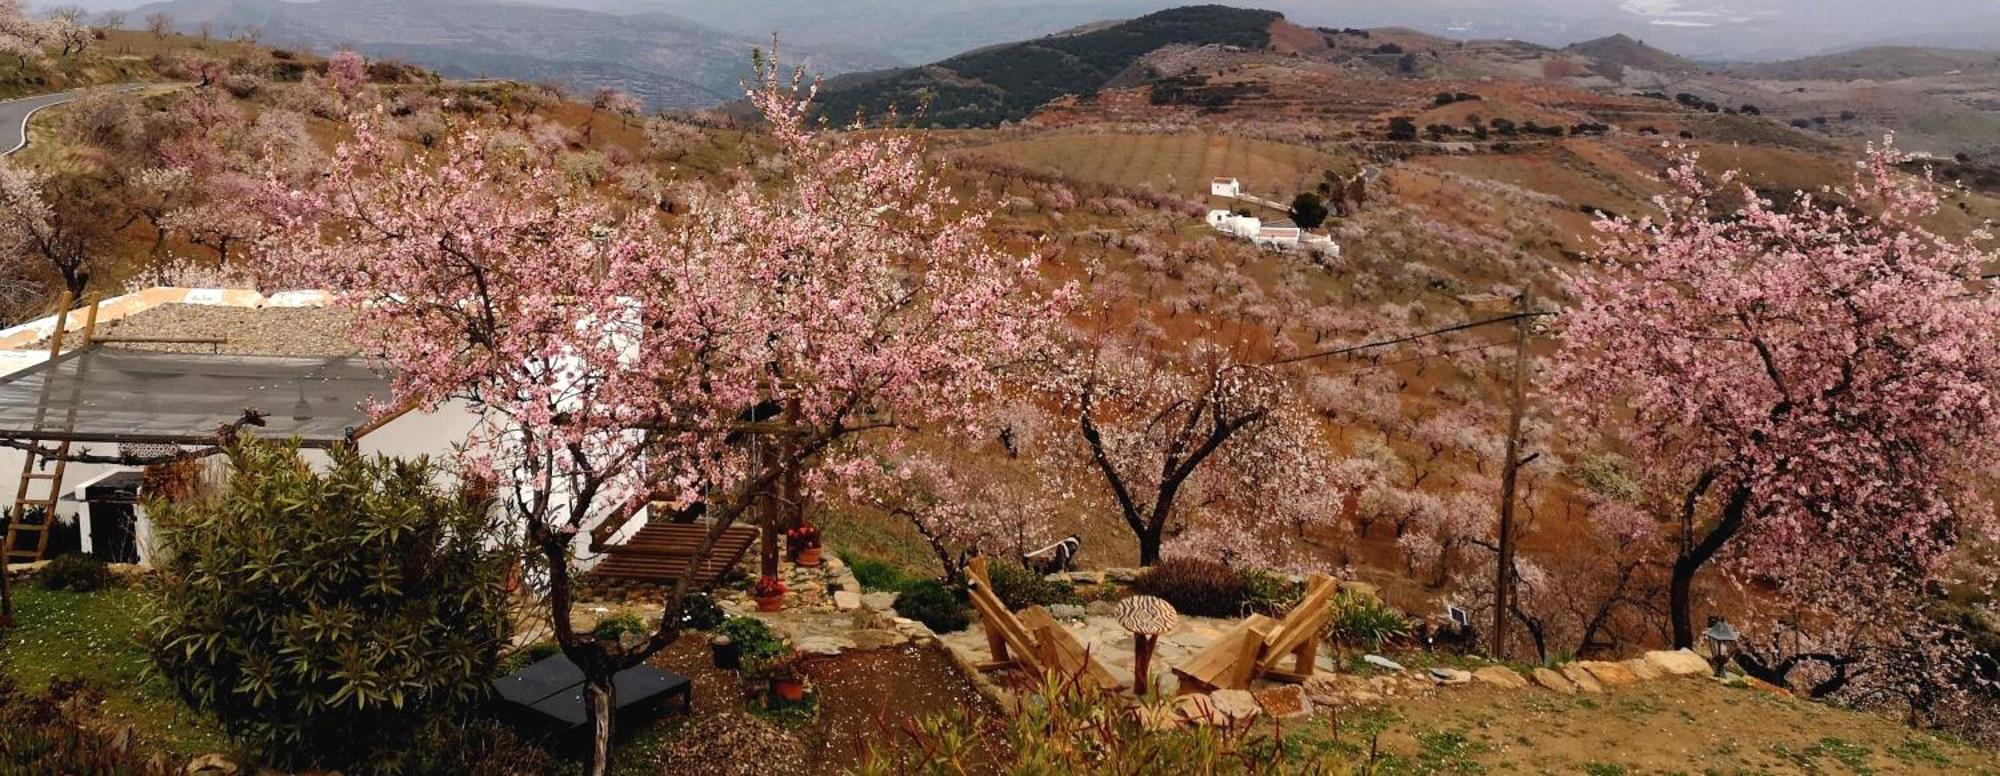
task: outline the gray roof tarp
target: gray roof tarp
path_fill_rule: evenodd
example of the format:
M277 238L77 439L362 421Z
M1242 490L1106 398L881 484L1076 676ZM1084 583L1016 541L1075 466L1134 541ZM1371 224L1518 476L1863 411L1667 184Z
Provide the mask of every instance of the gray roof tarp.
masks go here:
M296 437L311 447L345 441L350 431L368 424L367 402L390 400L391 382L366 359L184 354L95 347L67 353L58 359L0 377L0 439L181 444L212 444L219 426L236 421L251 406L266 413L265 427L253 430L259 436L276 439Z

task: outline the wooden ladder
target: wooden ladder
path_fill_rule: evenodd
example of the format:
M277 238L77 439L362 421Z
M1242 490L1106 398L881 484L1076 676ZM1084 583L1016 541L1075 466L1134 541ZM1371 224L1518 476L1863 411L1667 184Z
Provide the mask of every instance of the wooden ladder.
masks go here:
M14 504L9 512L4 542L0 544L5 563L36 562L45 559L72 440L68 436L75 428L88 361L79 364L78 373L71 382L62 420L64 436L52 451L35 444L33 450L25 451ZM58 375L57 362L62 355L73 297L65 293L50 340L50 351L33 428L36 432L48 430L49 402ZM82 336L85 349L92 342L99 309L98 299L93 298L86 310ZM40 510L39 522L29 523L30 510ZM46 485L45 495L37 495L37 483Z

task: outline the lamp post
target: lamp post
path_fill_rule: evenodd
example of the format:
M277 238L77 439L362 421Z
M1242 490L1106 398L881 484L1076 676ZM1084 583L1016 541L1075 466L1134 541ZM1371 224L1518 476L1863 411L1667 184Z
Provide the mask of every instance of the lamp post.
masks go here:
M1703 635L1709 645L1710 661L1714 668L1714 677L1721 680L1725 675L1725 668L1727 661L1732 655L1739 637L1739 633L1720 616L1712 615L1708 619L1708 625Z

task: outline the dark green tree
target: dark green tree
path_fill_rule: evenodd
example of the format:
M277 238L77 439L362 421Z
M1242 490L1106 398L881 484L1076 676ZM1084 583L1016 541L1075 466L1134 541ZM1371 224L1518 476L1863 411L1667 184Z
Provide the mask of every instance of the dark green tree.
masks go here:
M424 738L456 725L486 691L509 633L504 578L510 559L487 497L444 486L444 471L427 460L403 461L336 449L323 472L302 461L297 446L245 439L226 449L233 470L224 486L182 501L151 505L163 560L145 637L159 672L193 708L212 714L257 757L285 768L335 768L349 772L398 772L412 769Z
M1294 197L1290 207L1290 217L1301 229L1317 229L1324 223L1329 214L1329 210L1324 198L1315 192L1301 192Z
M1389 140L1398 141L1406 141L1415 140L1419 129L1412 118L1399 116L1390 119L1387 136Z

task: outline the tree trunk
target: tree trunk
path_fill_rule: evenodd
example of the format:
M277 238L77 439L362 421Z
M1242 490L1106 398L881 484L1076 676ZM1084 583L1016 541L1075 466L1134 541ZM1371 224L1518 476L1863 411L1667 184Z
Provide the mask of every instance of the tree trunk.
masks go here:
M590 735L590 746L586 771L587 776L605 776L610 772L615 704L613 674L609 673L592 672L586 679L584 697Z
M1696 646L1692 614L1692 582L1696 573L1717 554L1724 544L1740 530L1744 521L1751 493L1747 485L1738 485L1731 493L1728 503L1724 507L1715 526L1697 543L1691 546L1676 559L1670 581L1670 618L1673 631L1673 647L1679 649L1692 649Z
M1139 534L1140 555L1139 562L1140 567L1149 567L1159 562L1162 542L1160 535L1156 532L1148 532Z

